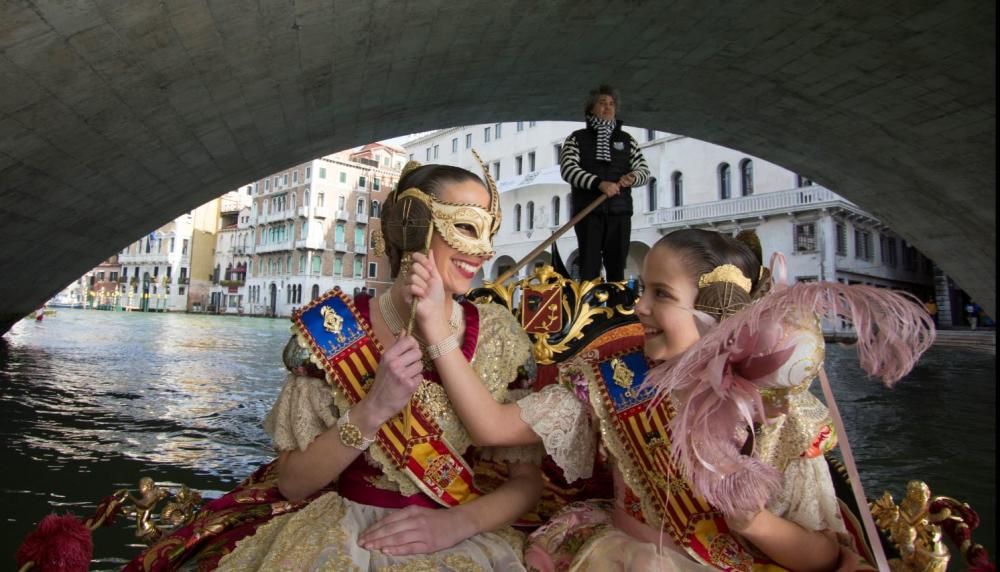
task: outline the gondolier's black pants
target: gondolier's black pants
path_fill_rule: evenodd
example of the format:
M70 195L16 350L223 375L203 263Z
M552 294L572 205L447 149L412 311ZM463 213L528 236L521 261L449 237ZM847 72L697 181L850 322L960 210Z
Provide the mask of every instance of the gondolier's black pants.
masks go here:
M581 280L591 280L600 276L602 262L605 270L606 281L623 281L630 238L631 224L631 215L616 215L593 212L574 225L579 247L578 257Z

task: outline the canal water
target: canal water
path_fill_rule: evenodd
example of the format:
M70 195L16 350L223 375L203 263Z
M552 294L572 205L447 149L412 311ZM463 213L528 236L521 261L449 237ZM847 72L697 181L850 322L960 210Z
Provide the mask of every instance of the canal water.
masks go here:
M140 477L148 475L159 481L188 484L210 497L227 490L272 456L261 422L280 389L284 374L279 355L289 335L288 320L168 314L120 313L62 309L42 322L21 321L0 342L0 434L3 440L0 477L0 552L7 560L0 568L11 568L16 547L42 516L54 511L89 516L98 500L122 487L134 488ZM995 555L995 356L950 348L933 348L910 375L891 391L864 377L850 348L830 345L826 364L869 497L888 489L899 499L907 481L916 478L927 481L934 493L957 497L977 508L984 522L975 537ZM95 570L119 568L138 546L120 525L95 532Z

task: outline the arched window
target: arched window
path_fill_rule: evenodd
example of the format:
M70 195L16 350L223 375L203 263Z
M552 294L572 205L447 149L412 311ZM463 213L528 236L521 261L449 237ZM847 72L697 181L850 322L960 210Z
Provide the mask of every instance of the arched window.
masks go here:
M312 288L312 292L311 299L314 300L318 299L320 294L319 290L319 286L318 284L314 284Z
M305 206L309 206L310 204L310 193L307 189L304 193L304 197L303 204Z
M652 212L656 210L658 205L658 196L657 179L654 177L648 181L648 211Z
M678 207L683 205L683 174L678 171L673 173L672 178L673 207Z
M752 195L754 191L753 168L753 162L749 159L745 159L740 163L741 185L741 196L748 196Z
M731 199L731 173L729 163L723 163L718 167L719 185L719 195L721 200Z
M561 200L559 196L554 196L552 199L552 217L553 215L552 225L556 226L560 225L561 205Z
M521 204L516 204L514 208L514 229L516 233L521 231Z
M527 203L526 214L526 225L528 230L534 229L534 203L530 201Z
M378 200L373 200L371 204L371 216L375 218L380 218L380 204Z
M292 192L290 198L290 206L291 210L295 210L296 206L296 193Z

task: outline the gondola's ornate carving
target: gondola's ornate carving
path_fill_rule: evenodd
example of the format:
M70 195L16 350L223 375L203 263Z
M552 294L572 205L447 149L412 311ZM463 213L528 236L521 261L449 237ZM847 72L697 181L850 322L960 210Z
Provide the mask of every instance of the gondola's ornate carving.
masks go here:
M569 354L585 340L588 328L596 320L628 321L634 314L634 293L622 283L601 281L575 281L562 276L550 265L542 265L527 277L509 284L488 283L483 287L471 291L467 297L474 302L494 302L502 304L516 316L533 340L534 357L540 365L552 364ZM609 299L619 303L609 305Z
M158 485L149 477L142 477L139 482L138 496L134 496L127 488L116 491L112 497L121 500L123 513L135 521L135 537L149 544L192 520L202 501L201 494L182 484L176 493ZM158 516L156 512L162 503L162 508Z
M908 483L906 494L902 501L897 505L889 492L885 492L882 497L871 504L872 514L877 524L889 537L899 551L900 558L890 560L889 564L893 572L945 572L950 558L950 553L943 543L941 527L930 520L931 495L929 487L923 482L914 480Z

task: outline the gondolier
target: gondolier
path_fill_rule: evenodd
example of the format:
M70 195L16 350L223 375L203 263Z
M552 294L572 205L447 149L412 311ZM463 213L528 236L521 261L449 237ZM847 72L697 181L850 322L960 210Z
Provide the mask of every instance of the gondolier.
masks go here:
M590 92L585 104L587 127L576 131L565 140L560 152L561 175L572 187L571 203L574 215L604 193L610 198L575 225L579 248L580 280L591 280L600 276L602 263L607 281L622 281L627 257L633 210L631 191L632 187L646 184L650 177L650 171L636 141L622 129L622 122L616 119L619 96L617 90L605 84Z

